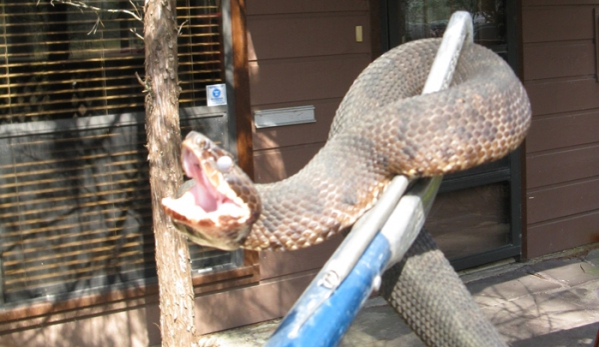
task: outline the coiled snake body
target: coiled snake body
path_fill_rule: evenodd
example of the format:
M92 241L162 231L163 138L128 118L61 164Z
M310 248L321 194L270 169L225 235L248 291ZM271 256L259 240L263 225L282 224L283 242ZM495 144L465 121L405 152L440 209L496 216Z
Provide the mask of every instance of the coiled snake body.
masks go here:
M421 96L421 92L440 41L435 39L417 41L399 46L378 58L359 75L339 106L326 144L312 160L297 174L283 181L271 184L255 185L233 164L228 154L202 135L192 131L183 142L182 161L187 175L194 179L182 187L179 199L163 199L165 210L191 240L199 244L225 249L245 248L259 250L292 250L316 244L349 227L372 206L393 176L401 174L411 177L441 175L465 169L501 158L517 147L525 136L530 123L530 105L523 87L508 65L492 51L474 44L466 44L459 59L451 88L444 91Z

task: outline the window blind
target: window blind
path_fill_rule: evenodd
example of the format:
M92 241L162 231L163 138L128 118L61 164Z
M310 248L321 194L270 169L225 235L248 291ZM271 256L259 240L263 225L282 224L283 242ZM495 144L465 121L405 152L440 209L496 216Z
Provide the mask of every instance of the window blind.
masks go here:
M0 303L13 304L59 297L69 297L93 290L139 284L155 277L154 251L144 118L144 100L143 89L135 75L136 71L143 79L144 67L143 41L135 35L143 32L141 23L127 14L101 12L99 23L95 14L65 5L50 6L46 1L5 0L0 5L0 227ZM222 82L223 75L219 4L215 1L189 1L178 1L177 15L182 26L179 41L179 72L182 90L180 103L184 116L181 125L183 135L192 129L210 133L217 129L227 129L220 116L206 118L189 111L205 105L205 85ZM193 267L197 270L238 264L241 255L192 246L191 251ZM129 0L85 1L87 5L111 9L134 10ZM225 134L217 133L215 137L223 139Z
M82 10L72 6L56 3L52 7L47 0L43 0L36 6L37 1L6 0L1 3L0 62L0 124L112 114L143 110L144 98L141 85L135 77L136 72L143 78L144 72L144 58L143 41L136 34L143 35L143 24L128 14L103 12L99 13L101 23L97 24L98 17L94 12ZM221 18L217 1L188 1L178 1L177 13L179 22L183 23L179 39L179 77L182 90L180 101L181 107L205 106L205 85L222 82L222 48L220 32ZM135 12L132 3L142 6L144 1L115 0L107 1L86 1L87 5L110 10L127 10Z

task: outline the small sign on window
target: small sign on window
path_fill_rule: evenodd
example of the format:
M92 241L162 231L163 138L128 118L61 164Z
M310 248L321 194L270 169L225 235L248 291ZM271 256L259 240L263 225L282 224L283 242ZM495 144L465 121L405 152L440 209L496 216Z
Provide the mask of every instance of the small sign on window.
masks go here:
M217 84L213 85L206 85L207 102L207 106L216 106L227 105L226 86L225 84Z

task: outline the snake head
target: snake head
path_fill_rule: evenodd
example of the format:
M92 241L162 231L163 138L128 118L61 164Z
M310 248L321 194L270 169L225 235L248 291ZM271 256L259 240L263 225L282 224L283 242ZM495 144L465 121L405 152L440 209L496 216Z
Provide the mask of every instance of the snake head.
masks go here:
M165 211L171 218L179 231L186 235L191 241L200 245L226 250L233 250L238 248L242 245L251 229L252 225L260 215L261 207L261 201L252 181L234 162L231 155L202 134L192 131L186 137L182 144L181 161L186 175L192 179L181 186L176 198L163 198L162 204Z

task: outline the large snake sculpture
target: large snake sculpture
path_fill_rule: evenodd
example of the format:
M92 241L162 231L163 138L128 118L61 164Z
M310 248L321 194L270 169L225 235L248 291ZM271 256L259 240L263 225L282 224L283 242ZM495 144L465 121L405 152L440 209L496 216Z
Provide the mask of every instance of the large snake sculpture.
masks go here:
M447 174L499 159L515 149L523 141L530 124L530 106L525 90L508 65L490 50L475 44L466 44L458 62L451 87L447 90L422 96L421 92L441 40L429 39L404 44L383 55L368 66L357 78L339 106L326 144L300 172L285 180L271 184L255 185L233 162L230 155L201 134L192 131L182 143L182 162L186 175L193 179L181 187L178 199L167 198L162 201L166 213L194 243L227 250L241 247L256 250L293 250L316 244L349 227L374 204L394 175L405 175L412 178ZM427 344L437 346L504 346L501 338L483 316L443 256L426 233L422 233L413 246L405 261L388 272L382 293Z

